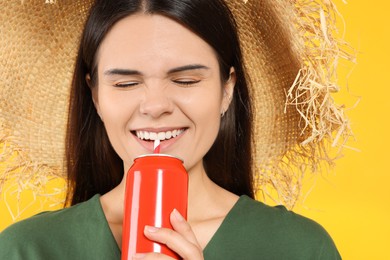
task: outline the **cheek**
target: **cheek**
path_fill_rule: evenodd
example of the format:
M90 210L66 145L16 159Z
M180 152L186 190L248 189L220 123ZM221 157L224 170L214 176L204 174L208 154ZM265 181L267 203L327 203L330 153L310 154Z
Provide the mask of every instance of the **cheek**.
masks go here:
M222 94L220 89L216 87L216 89L212 89L212 91L206 91L197 96L193 103L193 108L194 114L197 114L199 120L211 124L219 121L221 111L222 103Z
M129 133L128 122L135 110L134 103L130 98L128 93L122 93L106 91L101 91L99 98L99 104L101 116L104 123L104 126L109 139L112 146L118 155L124 160L126 159L126 147L128 144L127 142Z
M218 133L219 129L221 113L222 101L222 91L218 85L213 89L207 89L204 91L199 91L198 93L191 95L185 100L186 104L181 107L186 107L184 112L193 123L195 127L196 135L206 139L212 144Z
M203 126L201 127L206 129L204 130L219 128L220 116L220 108L221 106L219 101L215 99L211 100L204 100L194 109L196 114L197 122L198 126Z
M131 96L121 93L110 91L105 91L103 90L99 92L99 101L100 113L105 124L118 124L120 123L131 114L134 109L133 107L135 102L131 100ZM110 125L105 126L109 127Z
M101 117L104 123L104 127L108 136L110 142L115 151L123 161L132 161L128 156L126 147L128 146L128 137L129 133L128 124L129 120L132 116L135 110L135 101L131 100L131 96L127 93L122 93L106 90L101 90L99 93L99 105Z
M202 85L196 86L192 88L186 89L179 89L179 91L174 92L170 93L178 98L174 100L182 107L186 109L189 115L193 115L202 120L208 120L211 118L219 117L218 116L221 112L223 91L218 78L212 78L203 82Z

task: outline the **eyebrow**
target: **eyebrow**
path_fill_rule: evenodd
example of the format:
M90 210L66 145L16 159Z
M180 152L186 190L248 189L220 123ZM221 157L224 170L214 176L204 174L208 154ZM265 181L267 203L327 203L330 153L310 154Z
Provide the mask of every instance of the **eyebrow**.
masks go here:
M116 75L142 75L142 73L136 70L123 69L117 68L113 68L115 69L110 69L105 71L104 74L105 75L109 76Z
M210 68L206 66L198 64L190 64L192 65L187 65L175 68L172 69L168 71L168 74L170 74L184 71L193 70L197 70L202 69L209 70Z
M105 70L104 75L110 76L115 75L123 75L127 76L136 75L142 75L142 73L140 71L128 69L115 68L113 69ZM210 68L206 66L198 64L190 64L192 65L179 66L181 67L174 68L168 71L168 74L171 74L184 71L193 70L197 70L202 69L209 70Z

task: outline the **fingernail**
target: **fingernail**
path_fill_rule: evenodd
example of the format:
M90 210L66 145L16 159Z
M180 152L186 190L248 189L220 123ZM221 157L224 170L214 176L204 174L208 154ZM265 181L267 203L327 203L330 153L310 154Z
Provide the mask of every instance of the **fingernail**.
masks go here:
M141 259L145 257L146 255L147 254L139 253L134 255L133 254L133 259Z
M160 229L158 227L150 226L145 226L145 230L148 232L154 233L158 231Z
M185 220L181 214L176 210L178 209L174 209L173 212L174 215L177 220L182 222L183 221Z

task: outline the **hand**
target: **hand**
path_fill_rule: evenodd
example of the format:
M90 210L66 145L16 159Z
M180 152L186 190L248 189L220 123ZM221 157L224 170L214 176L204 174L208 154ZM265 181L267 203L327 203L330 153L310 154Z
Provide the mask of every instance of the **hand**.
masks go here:
M168 228L161 228L146 226L144 232L145 236L151 240L164 244L174 251L184 259L187 260L202 260L203 256L202 249L197 241L196 237L187 221L186 221L175 208L170 215L170 221L173 227L173 230ZM172 259L172 258L163 254L157 253L148 253L146 254L136 254L132 259Z

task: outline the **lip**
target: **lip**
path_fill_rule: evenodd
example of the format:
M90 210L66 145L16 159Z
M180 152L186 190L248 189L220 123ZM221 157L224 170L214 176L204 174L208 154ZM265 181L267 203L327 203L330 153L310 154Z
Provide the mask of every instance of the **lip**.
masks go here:
M179 135L175 137L168 140L164 140L160 142L160 151L161 153L165 151L171 146L175 143L185 134L188 129L188 127L179 127L175 128L169 127L170 128L166 127L162 128L142 128L135 130L131 130L131 133L138 143L140 143L142 147L148 151L148 152L153 153L154 149L154 143L153 141L149 141L143 140L138 138L135 132L138 131L159 132L173 131L174 130L183 129L183 132Z
M182 129L186 130L188 127L161 127L157 128L142 128L132 129L131 132L141 131L156 132L164 132L171 131L175 130Z

